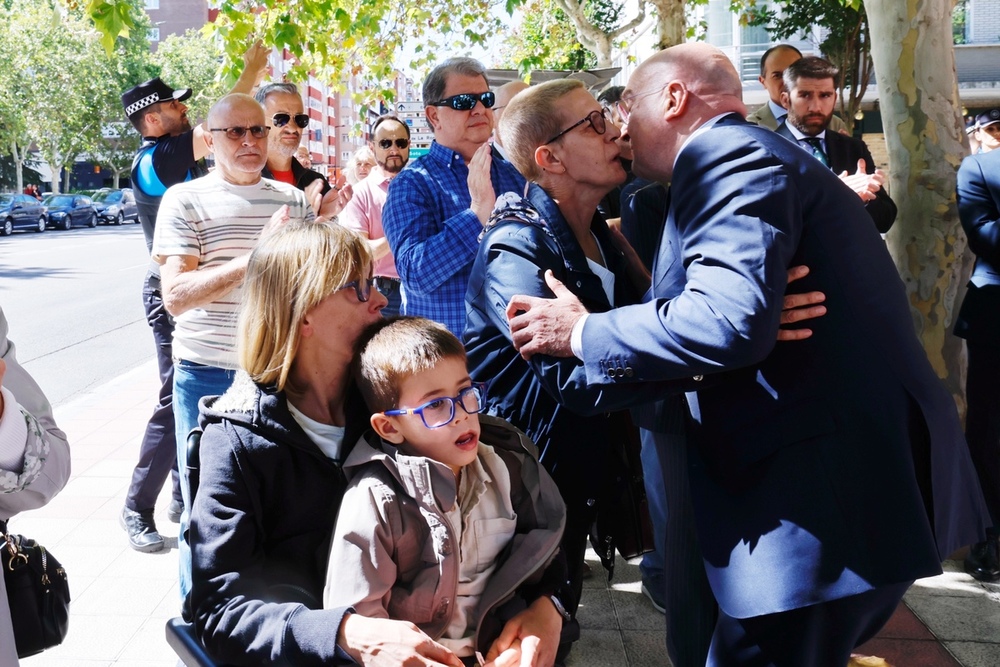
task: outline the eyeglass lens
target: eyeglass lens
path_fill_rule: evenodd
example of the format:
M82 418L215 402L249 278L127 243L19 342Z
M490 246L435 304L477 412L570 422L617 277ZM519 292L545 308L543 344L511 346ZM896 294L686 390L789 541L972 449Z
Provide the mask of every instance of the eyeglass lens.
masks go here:
M297 114L293 116L286 113L273 114L272 121L275 127L282 127L289 123L294 117L294 122L298 127L303 129L307 127L309 123L309 116L306 114Z
M485 108L492 108L495 103L495 95L491 90L480 94L465 93L446 98L437 103L436 106L449 106L455 110L464 111L468 111L473 109L477 102L481 102Z
M409 145L409 140L404 138L398 138L394 141L389 139L384 139L379 141L379 145L381 149L386 150L390 149L394 142L397 149L406 149Z
M466 413L471 414L477 413L481 410L482 402L481 388L475 385L462 390L455 398L445 397L429 402L420 408L420 413L426 428L437 428L451 423L455 416L455 404L458 403Z
M228 138L235 141L243 138L248 131L250 132L253 137L258 139L266 137L270 129L268 126L259 126L241 127L236 126L225 128L209 128L213 132L224 132Z

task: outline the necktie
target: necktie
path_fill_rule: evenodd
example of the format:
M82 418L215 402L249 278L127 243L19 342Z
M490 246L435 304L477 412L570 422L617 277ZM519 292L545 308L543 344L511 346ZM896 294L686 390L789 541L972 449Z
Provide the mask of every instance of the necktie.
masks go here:
M811 148L812 155L825 166L829 167L829 159L823 149L822 144L820 139L816 137L809 137L802 140L808 144Z

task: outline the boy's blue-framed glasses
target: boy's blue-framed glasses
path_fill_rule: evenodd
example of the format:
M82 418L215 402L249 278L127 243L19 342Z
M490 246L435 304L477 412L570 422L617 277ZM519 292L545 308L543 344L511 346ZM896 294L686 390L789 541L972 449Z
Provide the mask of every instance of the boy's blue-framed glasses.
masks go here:
M450 424L455 418L457 404L468 414L480 413L484 408L485 383L475 383L460 391L456 397L443 397L434 399L416 408L394 409L385 411L383 414L387 416L397 416L409 414L419 414L427 429L436 429Z

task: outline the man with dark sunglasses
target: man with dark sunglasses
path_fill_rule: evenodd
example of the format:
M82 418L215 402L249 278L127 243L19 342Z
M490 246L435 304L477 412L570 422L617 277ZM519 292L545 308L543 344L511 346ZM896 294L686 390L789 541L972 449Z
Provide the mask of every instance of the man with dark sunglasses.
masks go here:
M383 115L377 119L372 128L372 141L370 145L377 163L369 176L356 185L353 197L339 216L339 223L366 238L375 259L375 278L378 289L388 299L388 304L382 310L383 317L389 317L399 314L402 300L401 284L395 262L382 226L382 214L390 184L409 162L410 129L408 125L392 115Z
M426 117L435 137L429 152L413 161L393 182L389 189L383 215L383 225L403 286L403 313L439 321L460 337L465 327L465 294L480 235L493 209L497 196L509 191L523 192L526 181L509 162L492 159L490 148L495 100L482 64L470 58L452 58L435 67L424 82L422 91Z
M260 87L253 96L264 108L266 122L271 128L268 138L267 163L261 176L290 184L305 192L307 198L317 215L324 217L332 217L338 214L351 197L350 187L343 182L332 186L323 175L300 164L295 157L301 143L303 133L309 126L309 116L304 111L303 101L296 85L292 83L270 83Z
M154 228L162 196L170 186L199 177L204 173L197 163L210 152L204 137L208 134L205 124L192 128L183 102L191 96L191 89L174 90L157 77L123 92L121 97L125 113L143 139L132 166L130 178L148 251L152 249ZM171 521L178 522L183 508L176 464L175 430L172 403L173 371L172 351L173 319L163 306L160 283L159 265L152 261L144 279L143 302L147 321L153 333L161 382L159 399L146 428L121 517L131 548L141 552L155 552L163 549L164 541L157 530L154 519L155 501L172 470L172 500L166 514ZM249 93L266 70L268 50L255 42L244 55L244 70L231 91Z
M254 98L244 94L230 94L215 104L209 113L206 139L215 159L216 169L205 177L171 187L164 195L157 220L151 255L161 266L163 304L175 319L173 342L173 406L176 429L178 466L184 470L187 458L187 436L197 425L199 400L205 396L222 394L229 388L238 365L236 346L236 318L249 257L259 240L290 220L314 220L314 213L303 192L291 185L260 176L266 163L269 133L263 108ZM191 556L184 536L191 500L182 484L185 505L178 542L182 598L190 591Z

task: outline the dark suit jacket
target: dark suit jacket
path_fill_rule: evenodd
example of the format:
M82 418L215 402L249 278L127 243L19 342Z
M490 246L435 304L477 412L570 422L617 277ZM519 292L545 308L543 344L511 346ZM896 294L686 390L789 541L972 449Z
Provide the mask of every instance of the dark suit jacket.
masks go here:
M825 136L830 169L837 175L845 171L849 174L856 174L858 159L864 159L866 166L866 173L873 173L876 167L870 152L865 143L860 139L849 137L829 129ZM873 200L867 203L865 207L880 233L886 233L891 227L897 215L897 207L884 189L880 189ZM783 122L777 129L777 133L798 144L798 142Z
M582 337L588 383L616 385L724 372L713 385L690 394L692 456L691 485L702 550L713 591L727 615L743 618L798 608L937 573L945 556L982 536L987 515L953 401L932 368L914 331L906 293L887 251L858 198L846 196L833 172L783 138L731 115L690 141L676 159L667 221L653 271L653 302L589 315ZM810 275L793 285L794 291L823 290L828 315L808 323L814 336L801 342L775 343L789 265L809 265ZM914 469L927 473L922 489Z
M1000 150L966 157L963 161L958 173L957 196L961 224L968 238L970 247L977 256L969 288L955 325L955 335L968 339L974 338L986 342L1000 341Z

